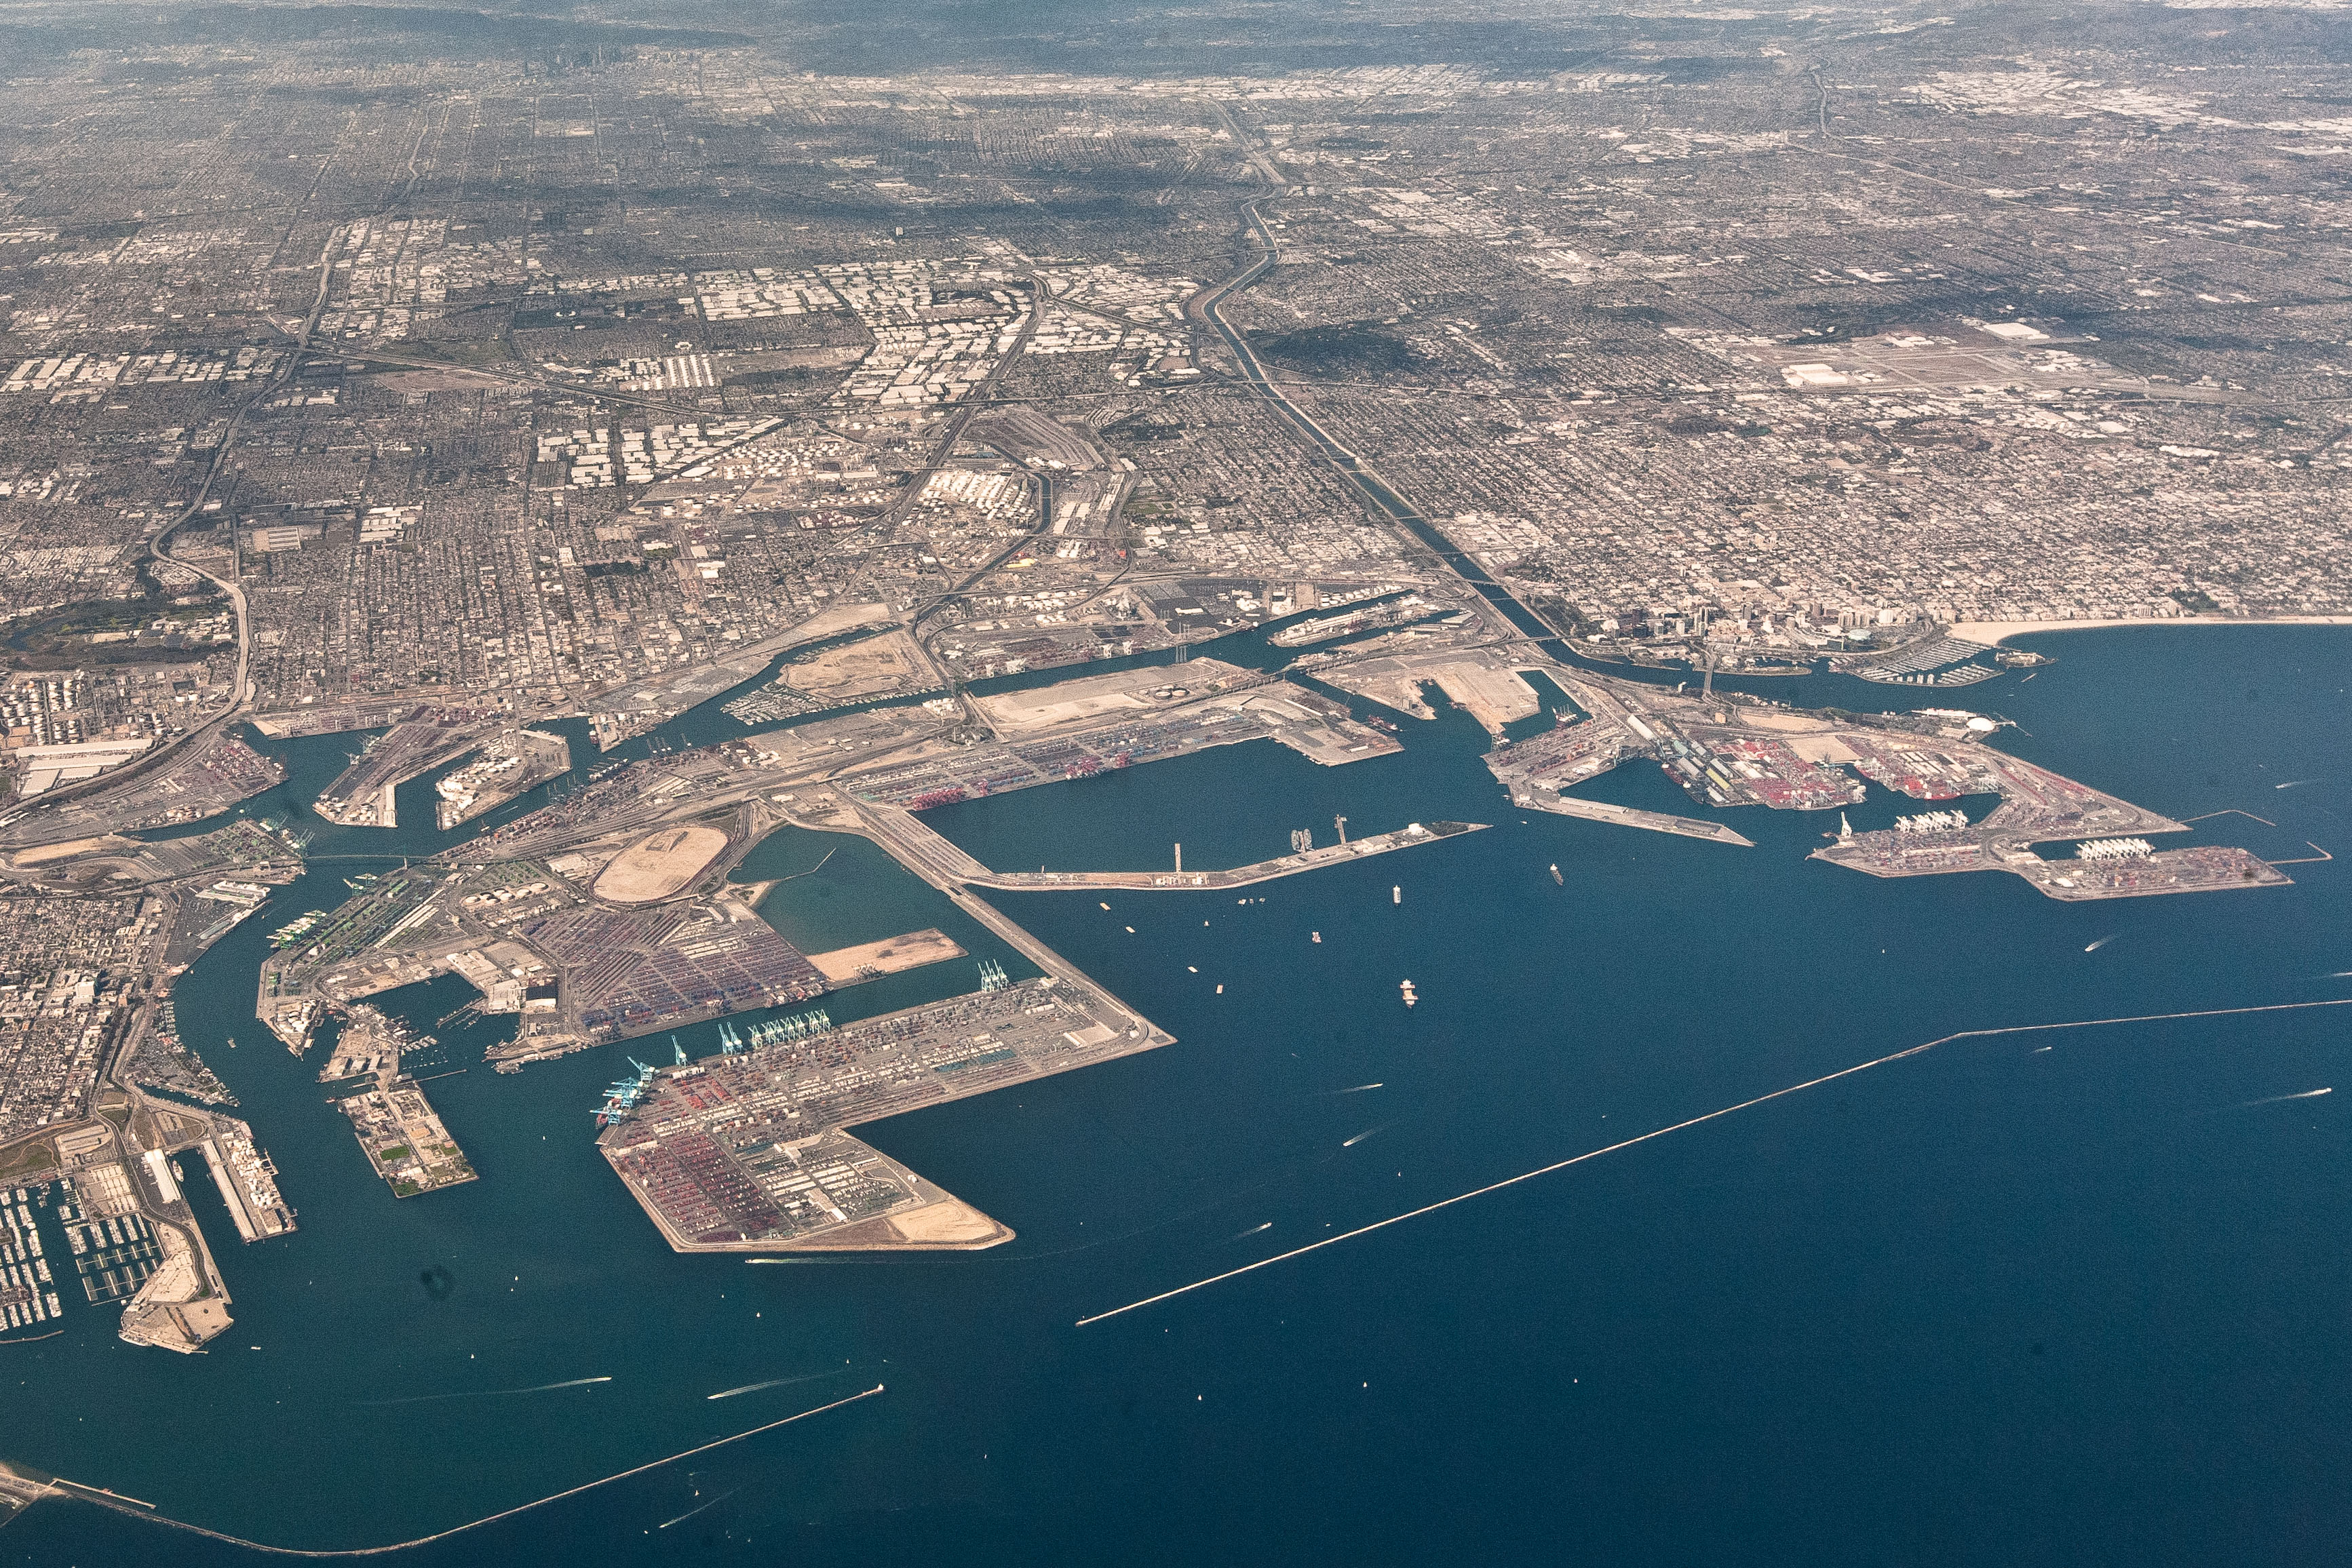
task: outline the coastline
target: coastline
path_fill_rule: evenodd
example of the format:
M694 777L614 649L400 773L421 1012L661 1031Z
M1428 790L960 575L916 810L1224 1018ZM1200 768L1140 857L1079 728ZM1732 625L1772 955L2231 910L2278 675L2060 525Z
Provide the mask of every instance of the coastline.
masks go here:
M2225 626L2276 625L2320 625L2352 626L2352 615L2320 615L2241 617L2200 615L2169 617L2120 617L2103 619L2017 622L1957 622L1949 628L1949 635L1959 640L1994 647L2011 637L2031 633L2144 626L2221 625Z

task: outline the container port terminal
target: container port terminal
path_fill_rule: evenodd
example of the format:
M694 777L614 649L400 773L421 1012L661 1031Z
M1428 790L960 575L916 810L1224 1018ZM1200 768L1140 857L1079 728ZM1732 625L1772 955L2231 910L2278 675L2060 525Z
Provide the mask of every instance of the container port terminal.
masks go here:
M757 914L769 885L725 880L757 842L783 824L868 838L1044 971L1031 988L992 988L891 1018L888 1040L866 1023L761 1043L707 1062L643 1069L606 1106L605 1151L675 1246L971 1247L1003 1239L1004 1231L841 1130L909 1107L1167 1042L1170 1037L988 903L982 890L1197 891L1235 887L1437 843L1485 825L1439 821L1319 847L1295 832L1291 854L1233 868L1120 872L998 872L924 824L928 809L1268 738L1328 767L1393 755L1396 726L1282 676L1200 658L989 695L877 707L631 763L458 849L383 877L293 936L262 968L257 1012L299 1054L325 1011L448 971L470 980L481 1012L517 1014L515 1035L490 1051L499 1068L761 1009L803 1009L839 987L963 955L939 932L913 932L833 954L803 955ZM1974 825L1948 811L1900 831L1838 834L1819 858L1884 876L2009 869L2054 898L2081 899L2284 883L2285 876L2240 850L2086 849L2071 859L2042 859L2032 845L2062 841L2096 846L2182 827L1989 746L1999 722L1950 709L1872 716L1801 711L1758 697L1599 676L1480 627L1444 625L1385 633L1300 664L1318 683L1412 717L1433 717L1420 694L1440 688L1495 735L1485 762L1514 807L1738 845L1752 841L1715 817L1639 810L1570 792L1633 758L1654 760L1699 808L1840 811L1864 800L1865 779L1931 805L1991 794L2000 804ZM430 1184L377 1156L446 1137L415 1130L381 1086L355 1125L394 1190ZM1004 1012L1011 994L1059 1024L1038 1035ZM1552 727L1515 741L1504 737L1551 702ZM997 1021L970 1028L971 1008Z
M644 1071L616 1086L601 1112L600 1149L674 1248L683 1251L973 1249L1012 1239L1013 1231L846 1134L849 1126L1155 1048L1171 1038L1092 988L1051 976L1007 985L1001 969L984 970L980 991L835 1028L819 1014L767 1040L693 1062Z
M1368 664L1317 672L1328 683L1379 693L1427 682L1505 720L1540 712L1539 695L1525 676L1539 675L1559 688L1580 712L1557 711L1553 728L1514 743L1499 742L1484 759L1516 807L1743 845L1752 841L1719 821L1641 810L1566 793L1634 758L1653 759L1696 803L1715 810L1748 805L1821 812L1862 802L1864 779L1925 803L1996 795L2000 804L1973 824L1959 811L1921 814L1895 829L1854 833L1845 825L1813 858L1885 877L1993 869L2017 873L2051 898L2072 901L2289 884L2287 875L2241 848L2204 845L2158 852L2134 835L2187 832L2188 827L1987 745L1999 721L1948 708L1871 716L1807 712L1749 695L1662 687L1597 675L1559 664L1528 647L1467 646L1372 660ZM2035 844L2072 844L2071 857L2044 858Z
M1329 767L1393 754L1395 739L1350 717L1345 705L1269 675L1206 659L1071 681L941 714L931 704L877 709L638 762L443 856L375 882L266 962L258 982L257 1014L289 1049L301 1050L324 1009L455 969L483 989L482 1010L520 1014L517 1036L500 1050L501 1066L745 1011L803 1002L877 966L853 963L830 975L784 941L755 912L765 887L723 880L759 841L784 822L869 837L1051 974L1077 984L1092 982L973 894L970 884L997 875L914 821L927 808L1269 737ZM1446 837L1432 827L1219 874L1216 885L1237 885ZM903 965L939 949L899 937L893 956Z
M2079 901L2289 884L2291 878L2243 849L2229 846L2193 846L2160 852L2141 837L2087 839L2071 845L2071 857L2045 858L2032 845L2058 823L2007 800L1981 822L1970 823L1957 810L1899 820L1893 829L1864 832L1842 830L1834 843L1813 852L1813 857L1885 878L1979 871L2005 871L2020 875L2051 898ZM2072 832L2116 832L2126 830L2084 821L2070 825ZM2139 824L2133 832L2183 831L2181 824Z

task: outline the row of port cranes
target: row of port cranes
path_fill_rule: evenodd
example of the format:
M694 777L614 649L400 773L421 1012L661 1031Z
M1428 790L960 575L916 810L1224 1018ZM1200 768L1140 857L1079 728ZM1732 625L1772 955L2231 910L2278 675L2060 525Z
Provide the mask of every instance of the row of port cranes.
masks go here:
M724 1022L719 1029L720 1055L730 1056L767 1045L806 1039L830 1030L835 1027L825 1009L814 1009L754 1025L746 1036ZM656 1079L658 1070L630 1058L635 1075L614 1082L595 1114L600 1128L627 1119ZM690 1066L690 1060L675 1035L671 1039L676 1066ZM1001 988L1003 970L995 969L1000 986L987 986L989 965L982 965L982 977L985 988Z
M748 1051L814 1039L831 1032L835 1027L826 1009L821 1008L770 1019L740 1033L730 1024L720 1024L719 1035L721 1057L738 1056ZM611 1083L595 1116L600 1128L629 1119L654 1084L659 1070L629 1058L635 1075ZM1013 984L1001 962L985 958L977 965L982 994L1006 991ZM693 1066L685 1050L674 1034L671 1040L677 1067L684 1069Z
M2077 860L2098 862L2116 862L2148 858L2154 854L2154 845L2141 837L2081 841L2076 846Z
M820 1007L803 1013L769 1020L753 1027L748 1037L749 1048L757 1048L777 1043L802 1040L827 1032L835 1027L826 1010ZM734 1051L726 1051L725 1054L734 1054Z
M616 1081L609 1086L604 1103L595 1113L597 1126L604 1127L626 1119L655 1079L657 1069L637 1061L633 1056L628 1059L636 1071L634 1076Z
M1900 818L1893 825L1897 833L1918 833L1965 831L1970 824L1964 810L1955 809L1917 814Z

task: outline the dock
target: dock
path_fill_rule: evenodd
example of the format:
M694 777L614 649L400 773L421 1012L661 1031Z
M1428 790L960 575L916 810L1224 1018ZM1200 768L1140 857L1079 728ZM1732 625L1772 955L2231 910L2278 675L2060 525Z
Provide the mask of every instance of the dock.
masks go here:
M398 722L351 759L351 765L322 790L311 807L320 817L342 826L396 827L395 789L401 785L477 747L497 710L427 708Z
M276 1184L274 1166L253 1143L244 1124L216 1118L214 1134L197 1145L241 1239L248 1244L289 1233L296 1228L293 1209L285 1204Z
M2042 858L2025 842L2005 840L1982 828L1963 833L1856 833L1836 844L1813 851L1811 857L1885 879L1997 870L2021 876L2046 896L2067 903L2221 890L2292 885L2292 878L2242 849L2232 846L2191 846L2116 860Z
M851 1126L1148 1051L1171 1040L1092 986L1047 975L835 1027L824 1020L751 1050L650 1071L643 1098L619 1113L599 1138L600 1150L675 1249L691 1252L788 1252L982 1249L1013 1239L1013 1231L845 1131Z
M1098 890L1217 890L1245 886L1434 841L1463 833L1486 830L1492 824L1441 822L1427 825L1412 824L1406 829L1235 868L1196 872L1161 872L988 873L965 878L970 884L1007 891Z
M350 1007L341 1041L320 1076L322 1082L341 1081L355 1073L373 1074L371 1085L335 1102L350 1120L363 1154L399 1198L477 1180L477 1174L425 1096L417 1080L401 1071L402 1053L433 1045L432 1037L413 1038L404 1025L370 1006Z
M1514 796L1514 806L1621 826L1643 829L1753 848L1753 841L1720 823L1670 815L1569 796L1523 794Z
M492 738L484 745L477 759L436 780L436 824L445 832L484 815L571 769L569 743L560 735L526 728Z
M339 1102L374 1171L387 1182L396 1197L407 1197L477 1180L476 1173L413 1078L393 1078Z

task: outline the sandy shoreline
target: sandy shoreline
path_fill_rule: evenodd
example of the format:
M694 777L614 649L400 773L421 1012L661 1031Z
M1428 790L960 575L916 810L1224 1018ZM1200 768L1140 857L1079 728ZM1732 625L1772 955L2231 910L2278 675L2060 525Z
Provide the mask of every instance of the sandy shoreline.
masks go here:
M1957 639L1992 646L2011 637L2030 633L2143 626L2180 626L2329 625L2352 626L2352 616L2312 616L2228 617L2221 616L2121 617L2112 619L1989 622L1959 622L1951 627L1949 634Z

